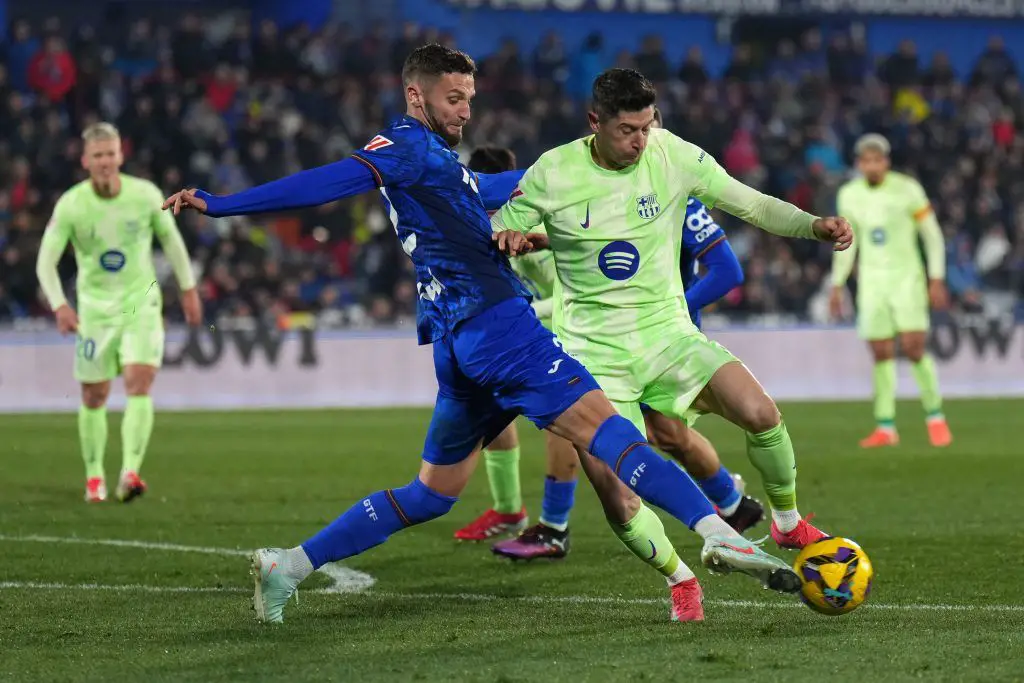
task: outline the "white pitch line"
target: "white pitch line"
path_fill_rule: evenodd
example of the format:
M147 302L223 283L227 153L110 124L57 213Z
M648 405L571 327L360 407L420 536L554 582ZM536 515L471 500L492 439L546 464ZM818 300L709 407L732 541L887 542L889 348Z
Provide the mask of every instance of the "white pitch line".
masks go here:
M372 576L337 564L327 564L319 570L332 579L332 586L308 591L313 593L360 594L375 598L416 601L443 600L467 602L505 601L527 603L657 605L667 604L667 600L659 598L630 598L618 596L587 596L583 595L541 596L505 596L490 594L460 593L425 593L365 592L376 582ZM35 535L13 536L0 534L0 541L97 545L231 556L248 556L245 550L120 539L94 539L75 537L59 537ZM219 588L215 587L161 586L141 584L68 584L56 582L6 581L0 583L0 589L47 590L69 590L164 593L248 593L249 589L234 587ZM984 604L870 603L864 608L875 610L1005 613L1024 613L1024 604ZM781 599L774 601L734 600L705 600L706 605L721 607L744 608L804 608L800 603Z
M19 542L34 542L56 544L74 544L138 548L162 551L247 557L251 551L236 549L186 545L158 542L118 539L95 539L75 537L60 537L36 535L18 536L0 535L0 541ZM371 575L333 563L322 566L318 571L328 576L332 583L326 587L309 591L320 593L354 593L366 590L376 582ZM89 586L95 586L94 590L135 590L153 592L189 592L189 587L149 586L131 584L107 586L96 584L80 584L85 590ZM217 592L223 590L210 587L193 589L199 592ZM0 583L0 588L26 587L31 589L32 585L21 585L17 586ZM64 584L38 584L38 588L56 588Z
M668 600L657 598L635 598L573 595L565 596L505 596L490 594L456 593L403 593L374 591L350 594L373 598L416 601L429 601L442 600L464 602L512 602L548 604L668 605ZM162 586L139 584L69 584L53 582L29 582L7 581L0 583L0 589L47 590L68 590L157 593L221 593L226 594L249 593L251 589L235 587L218 588L214 587ZM864 607L871 610L977 612L1024 612L1024 605L965 605L943 604L884 604L870 603ZM706 605L731 608L804 608L800 603L789 601L718 600L705 600ZM329 589L313 589L312 593L338 593Z

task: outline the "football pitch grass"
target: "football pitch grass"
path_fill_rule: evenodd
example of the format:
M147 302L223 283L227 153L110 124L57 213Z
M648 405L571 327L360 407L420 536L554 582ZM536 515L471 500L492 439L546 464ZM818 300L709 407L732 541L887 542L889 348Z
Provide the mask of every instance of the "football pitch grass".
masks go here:
M84 505L74 416L0 416L0 679L15 681L137 680L142 681L583 681L1024 680L1024 533L1024 450L1014 427L1024 413L1024 401L950 401L947 411L956 441L944 451L928 447L919 405L900 403L901 447L863 452L855 444L871 425L867 404L794 404L782 406L799 455L799 507L826 530L858 540L875 563L877 575L870 603L839 619L815 614L790 597L766 592L745 576L713 577L697 569L706 594L706 623L671 624L664 581L620 546L607 528L592 490L581 484L572 520L573 552L561 563L511 564L492 556L487 545L459 545L451 533L489 505L483 467L448 517L400 533L387 543L343 564L376 582L358 593L329 592L335 579L317 573L278 627L253 621L246 550L259 546L297 544L368 492L407 483L414 474L429 412L420 410L160 414L144 471L151 492L133 504ZM759 478L745 459L742 434L714 417L697 424L760 498ZM535 518L543 485L542 438L522 421L524 501ZM700 539L673 521L665 524L685 561L697 568ZM111 489L120 463L118 416L112 416L106 468ZM764 523L747 535L757 538L768 532Z

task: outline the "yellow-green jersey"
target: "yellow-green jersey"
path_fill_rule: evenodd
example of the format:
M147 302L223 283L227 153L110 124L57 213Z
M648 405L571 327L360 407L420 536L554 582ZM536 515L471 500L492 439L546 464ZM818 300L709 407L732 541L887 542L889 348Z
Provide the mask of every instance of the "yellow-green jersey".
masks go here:
M492 218L492 229L531 232L541 227L547 231L557 275L553 328L568 352L582 360L620 412L643 428L637 402L643 402L664 413L683 418L693 399L720 366L735 359L729 353L704 337L693 324L688 313L679 265L687 200L692 196L779 234L813 238L813 217L783 202L761 194L732 179L708 153L663 129L652 129L645 150L635 164L618 171L603 168L594 161L591 136L548 151L528 170L508 202Z
M929 279L945 279L945 257L942 233L934 219L931 205L920 183L912 177L890 170L879 185L871 185L861 176L844 184L838 192L837 213L851 223L855 236L852 248L834 254L833 285L845 284L856 260L859 267L859 287L885 289L905 280L923 280L925 275L918 239L919 234L924 243Z
M557 276L555 270L554 253L550 250L541 250L510 259L513 270L530 291L533 296L533 309L543 325L550 329L555 301L555 285ZM537 228L535 232L543 232L543 228Z
M833 259L832 284L837 287L845 284L856 262L858 266L858 330L863 338L875 340L892 338L897 332L926 330L929 326L929 317L926 279L945 279L945 250L943 236L925 192L918 181L902 173L889 170L881 183L872 186L862 176L847 182L838 191L837 212L849 221L854 231L854 242L849 250L835 253ZM927 267L922 261L918 238L923 242Z
M602 343L626 350L635 348L645 330L657 328L667 321L682 320L695 333L696 329L689 320L678 263L681 246L681 230L689 194L713 203L720 186L728 177L710 155L662 129L651 130L647 148L637 163L619 172L602 168L593 161L589 137L547 151L526 173L512 197L494 217L495 227L529 231L541 225L549 236L562 297L555 314L555 328L575 337L600 337Z
M153 237L159 238L182 290L194 288L195 282L186 248L171 213L161 210L163 195L154 184L146 180L122 174L120 190L116 196L108 198L98 195L89 179L79 183L64 193L58 201L43 237L36 271L44 293L54 310L66 302L56 266L69 241L73 246L77 267L77 307L80 318L94 324L113 325L137 319L161 320L162 316L162 298L153 260Z

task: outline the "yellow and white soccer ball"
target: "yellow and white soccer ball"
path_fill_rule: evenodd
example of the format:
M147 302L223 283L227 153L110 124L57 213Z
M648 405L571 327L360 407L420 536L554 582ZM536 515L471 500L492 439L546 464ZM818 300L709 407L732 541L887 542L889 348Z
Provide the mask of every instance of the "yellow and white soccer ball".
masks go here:
M830 537L809 545L802 549L795 561L794 568L801 580L801 599L812 609L823 614L836 616L848 613L864 603L870 593L874 576L874 570L870 559L857 543L849 539L838 537Z

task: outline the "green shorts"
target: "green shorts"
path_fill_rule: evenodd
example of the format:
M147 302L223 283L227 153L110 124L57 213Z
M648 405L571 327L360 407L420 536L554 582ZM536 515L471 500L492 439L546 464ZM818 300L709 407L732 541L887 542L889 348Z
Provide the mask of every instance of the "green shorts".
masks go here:
M882 340L891 339L903 332L927 331L930 326L930 317L927 287L924 281L916 278L890 288L863 288L858 292L857 303L857 325L858 335L864 340Z
M667 416L682 420L691 426L701 413L691 406L712 377L721 367L738 359L720 344L707 338L699 332L695 333L690 330L664 330L662 335L653 338L666 340L664 344L654 344L624 362L604 363L594 358L589 363L586 356L599 357L600 353L574 352L596 379L618 412L635 424L642 433L646 433L641 404Z
M159 368L163 360L165 335L162 320L148 321L134 321L126 325L92 324L80 318L74 366L74 378L81 383L97 383L110 380L120 375L124 366L134 364L147 365Z

